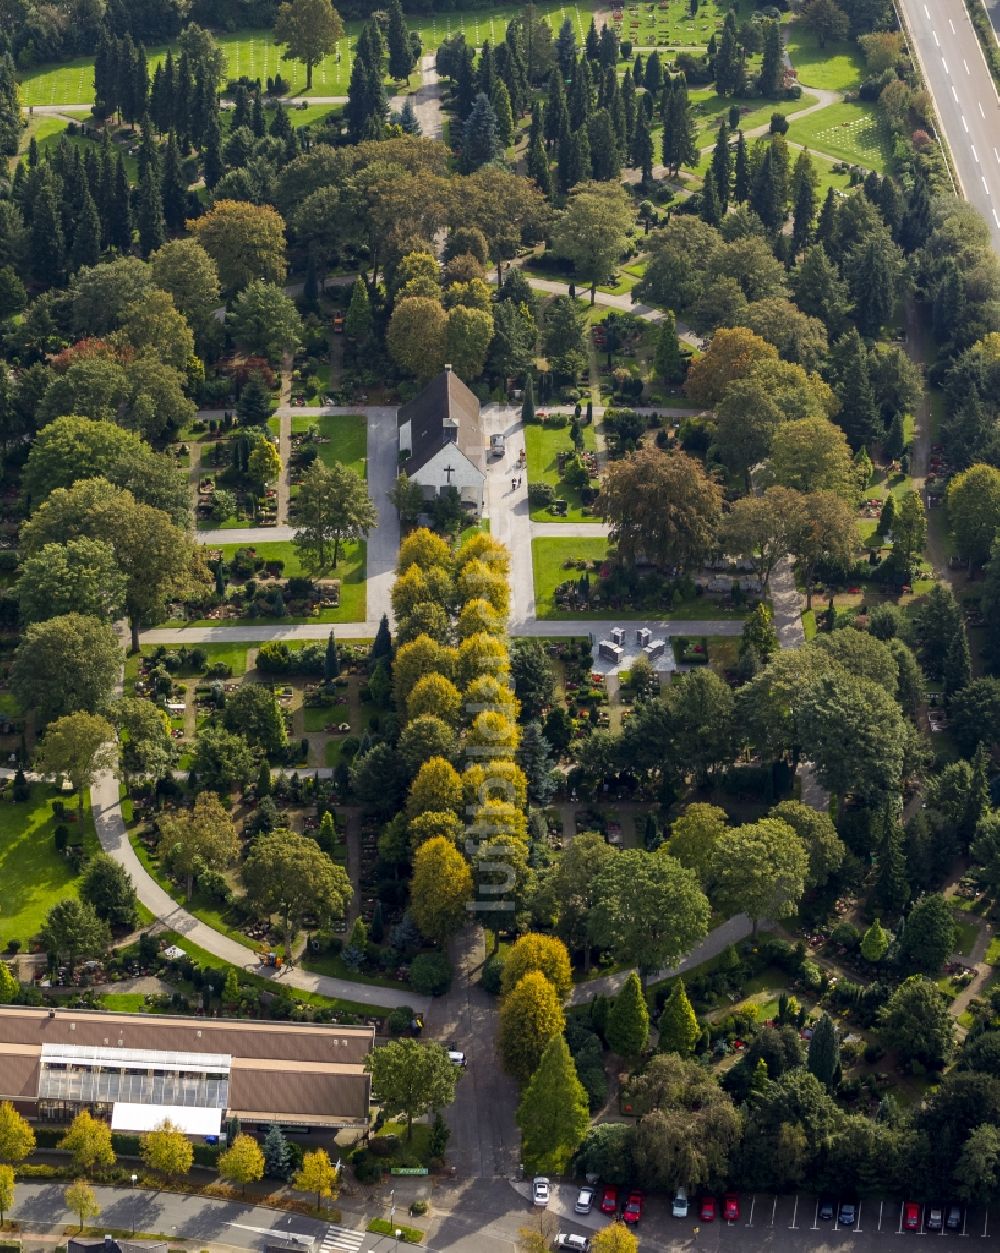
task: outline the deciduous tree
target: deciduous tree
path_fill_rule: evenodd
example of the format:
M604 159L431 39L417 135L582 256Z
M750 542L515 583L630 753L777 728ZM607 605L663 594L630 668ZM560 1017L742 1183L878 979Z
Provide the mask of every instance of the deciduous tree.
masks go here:
M572 988L572 972L568 952L562 940L534 932L529 932L519 937L506 953L501 980L501 989L504 994L511 992L524 976L533 971L543 973L555 989L561 1001L566 1001Z
M552 243L554 251L572 262L577 275L590 285L592 306L596 298L596 286L610 277L634 235L635 214L633 201L620 186L587 182L577 185L571 193L567 206L555 227Z
M59 1142L58 1147L71 1155L74 1169L88 1176L93 1170L113 1166L116 1158L112 1145L112 1135L110 1125L102 1120L94 1117L88 1110L81 1110L74 1118L69 1128Z
M11 1102L5 1101L0 1104L0 1162L8 1164L17 1164L30 1155L35 1149L35 1134L27 1120L18 1113Z
M288 0L279 7L274 28L275 42L286 46L285 57L306 64L306 90L312 90L313 67L336 49L337 42L344 36L344 26L339 14L328 0Z
M562 1033L566 1021L558 993L545 976L540 971L531 971L523 977L508 994L501 1005L498 1045L505 1068L521 1083L526 1083L536 1071L549 1041Z
M37 724L45 725L65 715L81 711L92 713L106 705L116 681L122 657L121 650L111 625L76 613L68 613L44 622L34 623L26 629L15 652L11 672L11 686L22 708L34 710Z
M100 853L91 858L84 872L80 887L81 898L92 905L98 916L113 927L132 929L139 920L138 899L131 877L126 869L108 854Z
M789 824L779 819L767 818L725 831L716 842L714 872L716 898L721 905L732 913L745 912L751 917L754 936L761 918L777 920L793 912L804 891L808 867L808 858L801 838Z
M331 1198L335 1193L337 1182L337 1168L331 1163L327 1150L320 1148L303 1154L302 1165L293 1177L292 1186L295 1190L314 1193L316 1197L316 1208L321 1209L323 1198Z
M295 935L307 915L313 915L322 922L335 917L343 917L354 891L345 870L320 849L316 841L294 832L279 831L257 836L242 867L242 877L249 897L259 909L281 916L287 952L291 954Z
M218 1171L222 1179L240 1186L241 1192L245 1193L247 1184L260 1180L263 1176L265 1167L264 1156L256 1140L251 1135L240 1133L234 1137L228 1149L219 1156L218 1163Z
M372 1051L365 1063L365 1069L372 1077L372 1086L378 1093L382 1107L388 1116L403 1115L406 1120L406 1140L411 1140L413 1119L428 1112L440 1110L453 1101L458 1070L450 1060L446 1049L439 1043L402 1039L392 1041Z
M38 747L36 758L38 768L44 773L68 777L77 796L79 813L82 823L86 790L101 772L113 769L116 759L114 728L105 717L81 711L60 717L49 724Z
M193 1163L193 1144L186 1134L168 1119L140 1138L140 1156L147 1167L175 1179L188 1174Z
M64 1191L64 1199L66 1207L78 1216L80 1221L80 1232L84 1229L87 1219L99 1217L101 1211L93 1189L87 1182L78 1179L68 1185Z
M469 864L450 839L439 836L425 841L417 849L414 856L410 904L413 920L423 935L436 942L441 943L461 927L468 918L467 906L473 896L473 880Z
M249 282L235 298L231 306L229 317L230 330L237 344L250 355L267 357L274 363L279 362L284 353L291 352L298 346L302 335L302 321L294 303L277 284L256 279Z
M216 264L223 291L234 294L255 279L281 284L286 276L285 235L284 220L273 206L221 199L206 214L188 222L189 228Z

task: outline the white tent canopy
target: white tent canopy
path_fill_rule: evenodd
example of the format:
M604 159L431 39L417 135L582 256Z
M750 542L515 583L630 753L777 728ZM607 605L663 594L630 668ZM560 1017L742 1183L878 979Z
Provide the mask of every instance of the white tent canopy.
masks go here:
M219 1136L221 1128L222 1111L217 1108L171 1106L117 1102L113 1107L111 1125L113 1131L139 1133L153 1130L165 1121L169 1121L179 1130L190 1136Z

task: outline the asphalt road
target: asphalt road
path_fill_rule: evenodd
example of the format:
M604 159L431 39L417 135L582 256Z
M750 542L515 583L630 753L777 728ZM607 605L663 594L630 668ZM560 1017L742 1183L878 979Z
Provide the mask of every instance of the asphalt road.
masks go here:
M951 151L963 194L983 216L991 230L995 247L1000 251L1000 100L975 32L962 0L899 0L913 46L932 96L943 133Z

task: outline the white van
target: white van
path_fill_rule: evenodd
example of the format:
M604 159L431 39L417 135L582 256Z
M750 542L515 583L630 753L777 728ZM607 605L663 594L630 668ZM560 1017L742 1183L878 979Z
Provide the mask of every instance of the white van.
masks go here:
M677 1188L672 1201L672 1215L676 1218L686 1218L688 1215L688 1199L685 1187L682 1186Z

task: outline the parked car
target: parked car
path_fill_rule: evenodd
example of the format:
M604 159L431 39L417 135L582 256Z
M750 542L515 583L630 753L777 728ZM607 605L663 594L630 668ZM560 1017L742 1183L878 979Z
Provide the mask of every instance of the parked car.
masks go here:
M589 1185L585 1185L579 1190L574 1207L575 1212L579 1214L589 1214L593 1206L595 1195L595 1189Z
M932 1205L927 1208L925 1219L925 1230L930 1231L939 1232L943 1229L944 1217L943 1208L939 1205Z
M921 1224L921 1208L919 1204L912 1202L905 1202L903 1208L903 1214L902 1225L904 1230L911 1231L918 1231Z
M466 1055L463 1051L450 1049L448 1053L449 1060L455 1065L464 1068L468 1066L468 1060Z
M676 1218L686 1218L688 1215L688 1197L684 1186L679 1186L676 1191L672 1203L672 1216Z
M957 1204L952 1204L947 1207L945 1219L945 1226L948 1231L958 1231L962 1229L963 1225L963 1211L961 1206Z
M841 1227L854 1227L857 1220L857 1209L855 1201L843 1201L840 1206L838 1216L838 1222Z
M644 1199L641 1191L635 1190L630 1192L622 1212L622 1220L629 1225L635 1225L639 1223L642 1217Z
M550 1198L550 1185L548 1177L535 1177L532 1182L532 1199L535 1206L546 1207Z
M699 1212L701 1221L706 1222L711 1222L715 1221L717 1208L716 1201L714 1196L705 1196L701 1199Z
M587 1253L590 1249L590 1241L587 1237L573 1233L559 1233L555 1239L555 1248L571 1250L575 1253Z
M726 1193L723 1199L723 1216L726 1221L731 1222L735 1222L739 1220L740 1216L740 1205L738 1196L734 1193Z
M603 1191L600 1204L600 1212L606 1215L611 1215L616 1213L618 1209L618 1195L617 1188L608 1184Z
M817 1211L817 1217L819 1221L831 1221L834 1217L836 1207L833 1199L826 1197L820 1199Z

